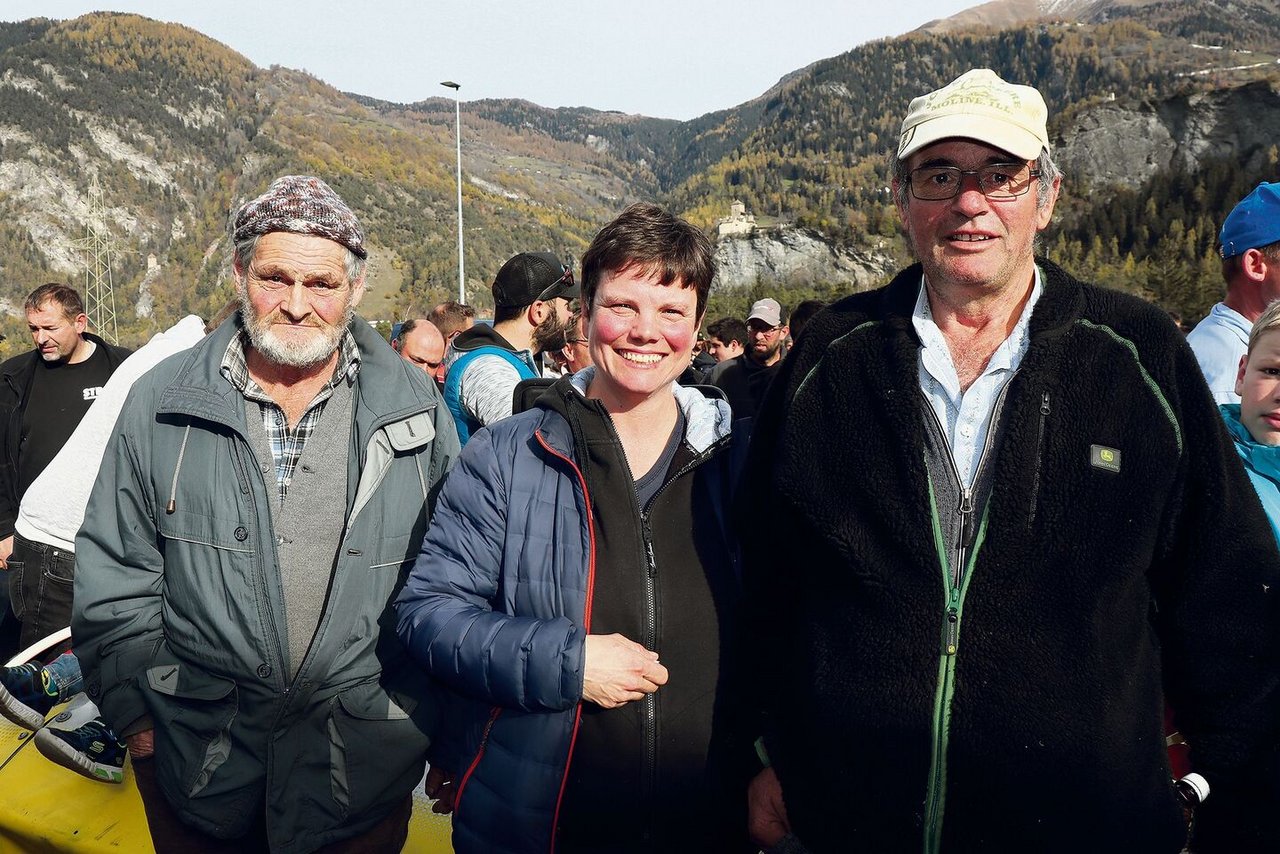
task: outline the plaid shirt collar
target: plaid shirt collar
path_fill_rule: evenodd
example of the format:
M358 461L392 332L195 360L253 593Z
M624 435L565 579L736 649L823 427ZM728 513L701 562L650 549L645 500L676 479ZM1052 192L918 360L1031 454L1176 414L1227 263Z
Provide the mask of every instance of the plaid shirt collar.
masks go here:
M279 499L283 502L304 448L337 384L343 381L354 382L359 370L361 360L358 348L350 331L346 330L340 340L338 362L328 383L320 389L296 424L290 429L283 411L250 376L246 356L247 334L242 330L229 343L220 366L220 372L247 400L258 404L275 466Z
M242 329L230 341L220 364L220 373L247 399L262 403L275 404L249 375L247 363L246 348L249 342L247 333ZM346 330L340 340L338 361L331 379L321 390L308 408L322 398L327 399L338 382L344 378L349 382L353 382L358 373L361 360L358 348L350 331Z

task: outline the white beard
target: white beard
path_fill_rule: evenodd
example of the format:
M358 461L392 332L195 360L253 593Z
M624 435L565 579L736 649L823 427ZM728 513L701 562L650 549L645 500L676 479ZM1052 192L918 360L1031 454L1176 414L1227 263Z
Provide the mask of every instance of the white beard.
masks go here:
M293 368L307 368L327 361L337 350L343 335L354 315L355 307L350 300L345 306L341 323L328 327L313 327L313 333L301 340L281 338L273 329L270 316L264 318L255 316L246 294L242 292L239 297L241 306L241 317L253 348L270 363Z

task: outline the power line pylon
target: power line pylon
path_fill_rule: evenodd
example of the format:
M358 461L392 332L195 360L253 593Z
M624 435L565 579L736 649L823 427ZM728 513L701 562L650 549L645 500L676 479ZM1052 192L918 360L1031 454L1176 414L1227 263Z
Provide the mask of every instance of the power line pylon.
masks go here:
M106 213L104 195L95 175L89 189L89 203L90 207L86 237L76 242L76 246L84 252L86 279L86 310L91 328L109 342L117 344L117 324L111 262L116 250L106 226Z

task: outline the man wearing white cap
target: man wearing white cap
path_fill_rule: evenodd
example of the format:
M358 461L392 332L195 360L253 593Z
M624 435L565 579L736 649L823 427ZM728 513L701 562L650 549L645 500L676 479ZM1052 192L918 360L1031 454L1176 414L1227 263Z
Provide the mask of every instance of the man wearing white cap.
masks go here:
M1269 304L1280 297L1280 182L1260 184L1229 213L1221 227L1219 252L1223 260L1222 269L1227 288L1226 298L1213 306L1210 312L1188 335L1188 342L1195 353L1215 400L1220 404L1240 403L1240 396L1234 392L1240 360L1247 352L1250 329Z
M892 162L895 201L917 261L881 290L849 296L818 315L781 367L758 414L741 496L745 587L754 624L762 769L751 790L751 829L760 845L785 845L789 832L811 851L1179 852L1187 841L1183 809L1197 804L1197 851L1276 851L1275 828L1244 802L1266 794L1253 769L1275 745L1280 554L1185 342L1163 312L1133 297L1081 283L1034 252L1036 235L1049 224L1062 179L1050 156L1044 100L1037 91L978 69L911 103ZM1190 744L1196 776L1173 783L1165 754L1161 713L1167 697Z
M754 416L783 355L782 347L787 337L788 329L780 304L772 298L763 298L753 304L747 321L748 335L748 348L740 355L723 361L714 367L708 381L723 391L729 403L735 420Z

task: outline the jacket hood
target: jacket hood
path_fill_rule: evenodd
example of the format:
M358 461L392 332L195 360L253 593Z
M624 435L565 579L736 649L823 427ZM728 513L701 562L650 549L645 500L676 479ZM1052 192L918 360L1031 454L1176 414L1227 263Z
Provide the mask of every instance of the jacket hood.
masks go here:
M527 351L519 351L492 326L486 323L476 323L470 328L458 334L449 345L446 362L450 365L463 354L485 347L497 347L518 353Z
M686 419L685 440L696 454L701 454L713 445L730 435L732 418L730 407L725 401L706 397L696 389L688 388L672 382L672 391ZM564 417L565 394L575 394L584 403L589 399L585 396L596 371L595 366L588 366L570 377L564 378L556 382L548 393L542 395L534 405L539 408L556 412Z

